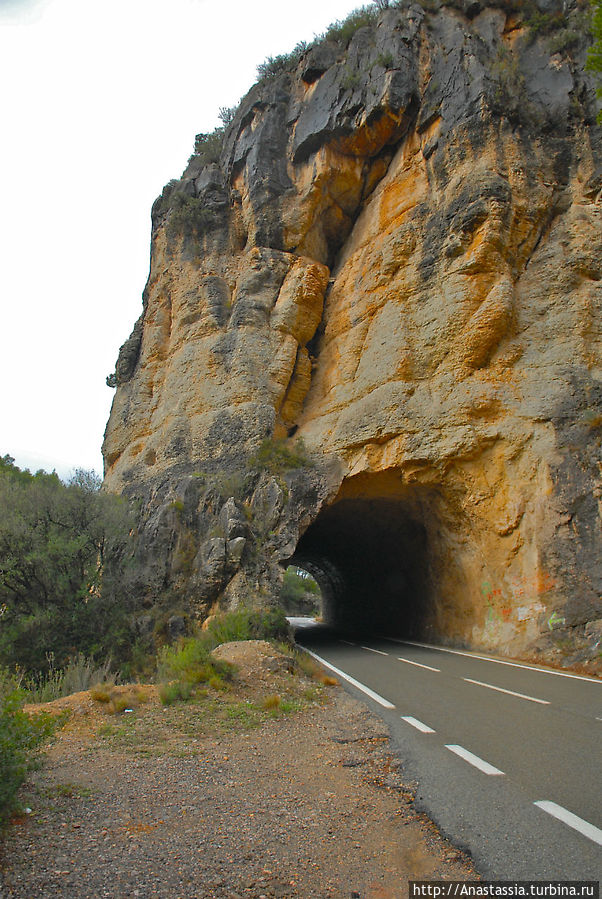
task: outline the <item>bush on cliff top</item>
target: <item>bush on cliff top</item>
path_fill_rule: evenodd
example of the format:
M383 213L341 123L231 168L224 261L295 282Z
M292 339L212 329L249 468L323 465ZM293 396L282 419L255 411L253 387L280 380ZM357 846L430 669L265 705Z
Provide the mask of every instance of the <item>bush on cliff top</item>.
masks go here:
M321 34L316 36L311 43L300 41L290 53L270 56L262 63L257 66L258 81L263 82L284 72L293 70L296 66L305 52L312 47L325 41L330 41L347 46L355 33L361 28L375 23L380 11L390 5L386 0L374 0L373 5L361 7L352 11L344 20L336 20Z
M381 10L385 6L381 3L377 4L376 3L370 6L363 6L353 11L344 20L338 20L331 24L323 34L318 38L318 42L324 40L343 44L346 48L356 32L363 27L369 26L375 23Z

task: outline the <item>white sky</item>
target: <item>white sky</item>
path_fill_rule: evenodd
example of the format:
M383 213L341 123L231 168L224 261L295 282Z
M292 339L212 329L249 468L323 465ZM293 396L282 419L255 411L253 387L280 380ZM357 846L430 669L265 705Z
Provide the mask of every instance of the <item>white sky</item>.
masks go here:
M0 385L0 456L9 453L21 467L55 469L64 477L77 466L102 472L100 449L113 393L104 380L114 369L117 353L141 311L141 295L148 274L151 205L165 183L183 172L197 132L214 130L220 106L234 106L256 80L256 66L268 56L288 52L301 40L308 40L361 4L361 0L228 0L0 0Z

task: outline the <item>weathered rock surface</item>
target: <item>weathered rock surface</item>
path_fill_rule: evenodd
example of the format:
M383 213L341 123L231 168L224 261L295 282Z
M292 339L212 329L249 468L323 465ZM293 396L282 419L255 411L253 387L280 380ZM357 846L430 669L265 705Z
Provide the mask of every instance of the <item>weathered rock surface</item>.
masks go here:
M180 181L170 183L154 207L151 267L142 316L120 354L114 379L118 386L104 443L107 489L135 494L143 500L136 587L148 605L178 606L202 619L214 605L273 595L283 560L302 560L323 585L327 618L411 635L593 664L599 656L602 580L600 537L602 466L600 135L592 86L583 69L587 40L581 6L548 1L537 17L503 3L386 9L372 26L357 30L347 47L336 41L312 47L285 70L251 88L227 129L218 164L193 156ZM282 458L280 440L302 437L307 452Z

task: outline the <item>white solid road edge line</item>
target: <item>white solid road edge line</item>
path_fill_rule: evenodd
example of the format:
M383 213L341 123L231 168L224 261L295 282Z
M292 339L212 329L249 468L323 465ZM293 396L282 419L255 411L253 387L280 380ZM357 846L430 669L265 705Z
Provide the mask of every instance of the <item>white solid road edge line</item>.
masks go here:
M446 744L445 748L446 748L460 757L484 773L490 775L495 776L504 775L504 772L485 761L457 744Z
M410 716L401 716L401 720L406 722L420 731L424 733L435 733L435 730L426 725L414 717Z
M334 666L312 651L304 647L300 647L306 652L326 667L367 695L386 709L395 709L395 705L391 703L375 692L349 675Z
M409 664L418 667L430 670L436 672L440 672L440 669L420 663L404 658L398 656L398 660Z
M499 664L538 672L596 683L602 686L602 680L595 678L563 672L531 665L508 661L479 654L472 652L457 650L447 647L438 646L421 642L405 640L388 636L383 636L380 638L400 644L416 646L449 653L488 661Z
M561 821L599 845L602 845L602 830L579 817L553 802L549 801L535 801L534 805Z
M482 682L469 678L463 678L464 681L496 691L517 697L540 704L550 704L550 702L524 694Z

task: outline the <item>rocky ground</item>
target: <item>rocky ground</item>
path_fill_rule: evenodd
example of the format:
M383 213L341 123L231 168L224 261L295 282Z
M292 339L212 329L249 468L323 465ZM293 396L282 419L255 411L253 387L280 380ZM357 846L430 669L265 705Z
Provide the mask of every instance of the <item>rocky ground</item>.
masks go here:
M431 822L413 809L411 784L404 783L402 763L393 755L385 727L366 707L335 686L290 670L290 662L266 643L254 642L219 647L217 652L239 666L236 680L227 692L208 689L191 701L162 707L154 687L139 689L136 696L122 689L134 710L117 713L85 692L53 703L54 708L69 708L71 716L49 751L45 765L26 786L22 798L32 813L12 822L2 841L0 897L25 899L159 897L163 899L196 899L250 897L357 897L379 899L407 896L408 879L475 879L471 862L440 836Z

